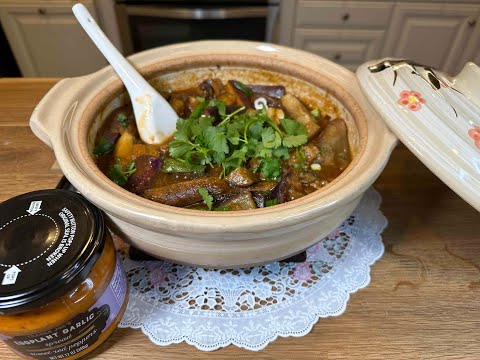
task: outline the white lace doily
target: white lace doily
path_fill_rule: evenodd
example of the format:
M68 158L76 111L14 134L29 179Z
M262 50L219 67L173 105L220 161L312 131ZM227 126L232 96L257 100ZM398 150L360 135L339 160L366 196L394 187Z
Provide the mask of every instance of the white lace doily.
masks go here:
M272 263L267 265L233 270L210 270L175 264L165 261L133 261L127 257L128 251L120 249L130 285L129 304L119 327L141 328L154 344L167 345L184 341L202 350L209 351L232 344L251 350L259 350L265 347L279 336L305 336L321 317L336 316L344 312L350 294L368 285L370 266L382 256L384 249L380 235L387 223L379 208L381 197L374 189L369 189L354 213L332 234L307 250L307 261L302 263Z

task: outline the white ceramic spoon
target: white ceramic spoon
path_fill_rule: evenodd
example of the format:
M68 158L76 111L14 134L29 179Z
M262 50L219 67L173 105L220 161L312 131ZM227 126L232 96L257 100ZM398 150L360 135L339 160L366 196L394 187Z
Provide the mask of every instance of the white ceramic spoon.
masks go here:
M130 96L138 129L140 136L145 143L153 144L162 142L167 136L174 132L178 116L169 104L135 69L120 53L109 40L94 20L89 12L83 4L75 4L72 9L75 16L85 31L117 73L123 82Z

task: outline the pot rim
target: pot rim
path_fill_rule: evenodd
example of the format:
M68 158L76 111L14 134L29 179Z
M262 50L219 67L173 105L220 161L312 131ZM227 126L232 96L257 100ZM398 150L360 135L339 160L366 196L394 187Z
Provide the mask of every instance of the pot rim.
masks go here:
M65 119L65 128L59 138L51 140L61 167L67 177L78 190L102 209L128 222L138 224L153 229L166 226L175 230L205 233L213 232L256 230L279 228L313 219L360 196L372 183L383 168L396 141L377 114L369 107L353 73L329 61L303 51L270 44L241 41L200 41L162 47L135 54L129 58L146 78L155 74L185 69L185 60L190 61L191 68L201 63L205 66L213 58L226 60L222 65L261 64L272 70L294 76L333 93L334 97L351 113L358 129L360 147L352 162L342 174L325 187L299 199L272 207L252 210L231 212L203 212L160 204L131 193L112 182L96 166L87 147L87 137L89 129L99 110L120 93L123 87L112 69L108 67L83 78L84 82L76 89L78 95L91 89L96 90L85 97L77 99L76 105ZM359 164L366 161L367 149L372 156L372 146L378 146L378 140L368 136L369 121L383 126L385 135L374 157L369 160L365 171L359 173ZM80 138L70 136L77 126Z

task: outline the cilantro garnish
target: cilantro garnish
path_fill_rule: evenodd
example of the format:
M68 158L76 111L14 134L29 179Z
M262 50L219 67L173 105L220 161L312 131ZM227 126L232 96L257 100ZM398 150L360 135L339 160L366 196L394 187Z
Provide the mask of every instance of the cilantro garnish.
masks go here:
M275 181L278 180L281 174L281 165L279 160L275 158L269 158L271 159L264 160L261 165L261 171L264 176Z
M169 153L172 158L181 160L185 164L205 166L221 165L223 169L221 176L226 176L234 169L242 166L251 158L258 158L262 160L260 170L266 178L277 180L281 174L281 160L289 159L289 148L300 146L307 142L307 131L303 125L291 119L282 119L279 126L269 118L266 109L246 113L242 107L229 114L225 113L224 103L216 100L207 101L200 99L200 103L188 119L178 119L173 141L169 143ZM218 125L214 125L215 118L203 115L204 109L208 106L216 106L222 119Z
M104 155L113 151L114 147L114 141L105 138L105 137L101 137L96 146L94 147L93 152L94 155L99 156Z
M280 122L282 127L285 131L286 134L283 139L283 145L288 148L292 147L296 147L305 144L307 141L307 130L303 125L299 123L294 120L288 119L281 119Z
M126 165L127 166L122 166L121 164L117 162L110 168L108 172L108 176L112 181L120 186L124 186L127 182L129 177L136 171L136 163L133 161Z
M202 198L204 202L207 206L209 210L212 210L213 200L213 198L208 192L205 188L199 188L198 191Z
M119 113L117 117L117 121L124 127L127 128L130 122L129 118L123 113Z

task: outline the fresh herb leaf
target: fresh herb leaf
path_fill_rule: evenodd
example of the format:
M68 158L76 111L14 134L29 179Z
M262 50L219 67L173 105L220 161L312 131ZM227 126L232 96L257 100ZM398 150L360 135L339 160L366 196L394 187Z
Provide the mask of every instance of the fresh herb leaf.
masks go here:
M280 147L282 144L282 139L279 133L275 131L272 127L269 127L263 131L261 135L262 139L263 146L266 148L271 149Z
M238 130L236 125L230 123L228 124L227 125L227 132L226 136L229 142L233 145L238 145L240 142L240 134Z
M173 141L169 143L169 151L170 155L174 158L179 158L185 155L194 149L194 146L193 146L188 142L183 141L179 140L173 140Z
M281 125L286 134L283 138L282 142L284 146L288 148L300 146L304 144L308 141L307 132L306 128L301 124L297 121L285 118L280 120Z
M307 131L305 127L300 123L294 120L285 118L284 119L280 119L280 123L283 129L287 135L307 135Z
M282 147L278 147L280 148L273 149L272 154L275 158L276 157L280 159L287 160L290 158L290 153L288 148Z
M261 139L261 135L263 130L263 126L262 119L261 119L257 117L253 117L246 123L244 131L244 138L247 143L249 139Z
M117 121L125 128L128 127L128 126L130 122L129 118L123 113L119 113L117 117Z
M272 159L267 159L262 162L261 169L262 174L267 178L273 180L278 180L281 174L281 165L279 160L274 158L270 158Z
M119 163L118 162L113 165L109 170L108 172L108 176L112 181L120 186L124 186L127 182L129 177L136 171L136 162L132 161L124 167Z
M188 120L186 120L179 118L176 123L176 130L174 134L174 140L188 142L190 138L192 135L192 122Z
M242 83L234 80L235 81L232 81L234 87L243 92L246 96L250 97L253 95L253 91L248 87Z
M223 167L227 173L231 170L240 167L245 163L246 159L246 155L247 149L246 147L243 147L239 149L234 151L230 156L225 158L222 164Z
M283 138L283 145L288 148L300 146L304 144L308 141L307 135L303 134L301 135L288 135Z
M114 150L114 141L112 140L106 139L105 137L101 137L96 146L94 147L93 152L94 155L99 156L107 154Z
M276 198L268 200L265 203L265 207L268 207L273 206L278 204L278 199Z
M203 188L199 188L198 191L202 198L204 202L207 206L209 210L212 210L213 201L213 197L208 193L207 189Z
M265 158L271 158L273 154L273 153L272 149L268 149L264 147L263 148L263 144L258 144L257 149L256 157Z
M207 141L208 147L215 152L221 152L225 154L229 153L229 149L226 136L222 128L210 126L205 129L204 134Z

